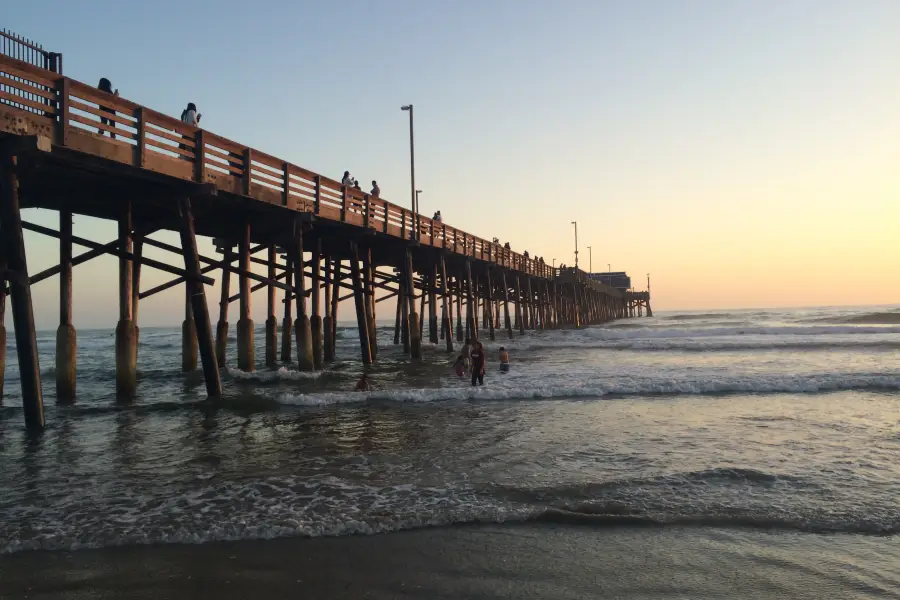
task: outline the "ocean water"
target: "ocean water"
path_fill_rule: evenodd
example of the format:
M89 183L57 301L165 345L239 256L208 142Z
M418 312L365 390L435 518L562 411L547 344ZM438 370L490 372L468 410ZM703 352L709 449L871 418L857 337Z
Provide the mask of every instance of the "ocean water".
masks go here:
M231 368L225 376L225 398L218 405L206 401L201 374L180 374L180 330L142 329L139 353L139 396L130 404L115 401L112 331L79 331L77 401L71 407L53 404L53 332L39 335L48 427L42 436L30 436L23 430L14 348L9 348L4 405L0 413L0 554L40 549L76 550L111 546L369 534L476 523L506 526L557 524L587 528L654 526L705 531L758 531L773 535L856 536L889 544L878 554L896 566L900 560L894 537L900 530L900 307L822 309L671 312L579 330L529 332L510 341L503 330L486 347L489 360L485 385L477 389L453 375L443 345L426 345L423 365L412 365L392 343L392 327L379 328L379 357L371 377L378 389L368 394L350 392L361 370L354 327L340 327L336 363L316 375L285 368L244 373ZM500 374L495 357L501 344L511 350L512 370Z

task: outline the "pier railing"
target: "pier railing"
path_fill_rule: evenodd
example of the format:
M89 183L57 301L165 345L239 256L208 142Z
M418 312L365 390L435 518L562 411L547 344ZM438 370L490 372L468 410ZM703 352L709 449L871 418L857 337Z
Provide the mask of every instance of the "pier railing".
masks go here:
M322 219L344 223L495 264L537 277L552 278L555 270L544 263L422 215L416 216L412 211L281 159L199 128L191 127L177 119L19 59L0 55L0 104L24 113L59 146L180 179L213 184L220 190L297 211L311 213ZM21 126L0 118L0 130L14 133Z

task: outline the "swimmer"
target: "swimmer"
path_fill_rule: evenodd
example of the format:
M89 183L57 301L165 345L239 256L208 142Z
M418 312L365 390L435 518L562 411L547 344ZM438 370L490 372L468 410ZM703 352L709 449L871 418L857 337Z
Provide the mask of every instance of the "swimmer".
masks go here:
M366 373L363 373L356 385L355 391L362 391L366 392L374 390L371 383L368 379Z
M472 374L471 382L473 386L477 385L483 385L484 381L485 367L485 357L483 345L476 340L473 345L470 354L472 367L471 376Z
M470 338L466 338L461 353L467 372L471 363L470 358L472 343Z
M501 347L499 350L499 355L500 369L503 373L509 371L510 366L509 361L509 355L505 348Z
M467 367L464 357L461 355L456 358L453 368L457 376L462 377L466 373Z

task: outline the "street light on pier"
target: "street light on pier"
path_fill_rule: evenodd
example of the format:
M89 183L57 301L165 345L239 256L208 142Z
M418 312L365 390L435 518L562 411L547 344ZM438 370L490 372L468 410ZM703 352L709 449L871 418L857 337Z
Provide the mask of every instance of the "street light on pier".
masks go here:
M578 248L577 225L577 221L573 221L570 223L574 225L575 245L575 265L576 271L578 266Z
M589 274L592 274L592 251L591 253L592 247L588 245L589 255Z
M415 229L416 233L415 236L417 240L419 236L419 216L416 187L415 182L414 149L414 119L413 104L401 106L401 110L409 112L410 148L411 182L411 198L412 208L414 215Z

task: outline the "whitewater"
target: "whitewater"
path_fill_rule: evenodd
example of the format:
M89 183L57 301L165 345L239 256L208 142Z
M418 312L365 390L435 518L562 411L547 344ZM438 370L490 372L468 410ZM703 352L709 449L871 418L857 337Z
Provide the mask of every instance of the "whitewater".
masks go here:
M48 430L36 438L23 432L15 354L10 347L0 425L0 554L39 549L71 550L137 544L198 543L226 540L362 535L473 523L562 523L588 527L716 527L890 536L900 531L897 403L900 393L900 307L770 310L669 312L580 330L532 332L485 342L489 359L485 386L475 388L453 374L443 346L426 345L423 364L413 366L392 343L392 327L380 326L378 362L370 374L377 390L366 394L349 392L362 369L352 325L342 326L337 346L338 361L319 373L299 373L293 365L247 373L228 366L222 402L205 402L201 375L180 373L180 331L148 328L141 332L138 399L126 405L115 401L110 331L79 331L79 398L73 406L47 405ZM53 331L38 335L46 398L52 398ZM501 345L510 351L512 371L500 373L495 359Z

